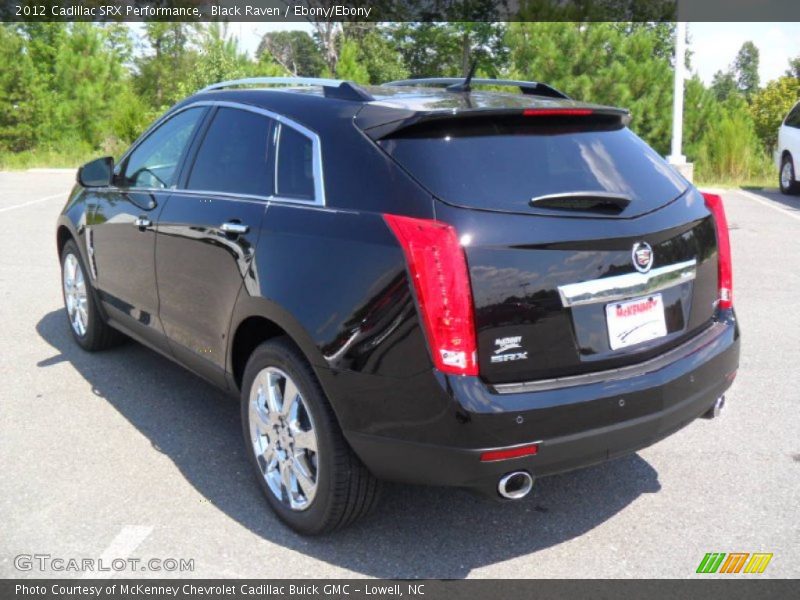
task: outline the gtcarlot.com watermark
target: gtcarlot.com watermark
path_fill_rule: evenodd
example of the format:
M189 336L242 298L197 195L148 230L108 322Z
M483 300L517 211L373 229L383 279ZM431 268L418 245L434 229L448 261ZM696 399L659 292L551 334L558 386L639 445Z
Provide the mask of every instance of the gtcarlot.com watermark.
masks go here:
M70 557L53 556L49 554L21 554L14 557L14 565L17 570L24 571L67 572L72 573L99 573L116 572L120 573L149 572L193 572L195 568L194 559L176 558L153 558L145 559L128 557L124 558L102 558Z

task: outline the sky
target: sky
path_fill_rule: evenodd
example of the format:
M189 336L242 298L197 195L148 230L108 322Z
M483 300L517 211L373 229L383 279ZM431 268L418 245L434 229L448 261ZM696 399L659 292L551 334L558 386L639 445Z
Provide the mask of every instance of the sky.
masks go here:
M753 41L760 51L760 60L759 71L762 85L768 81L783 75L788 65L788 59L800 55L800 23L688 23L690 39L689 49L692 53L692 68L706 84L711 83L714 73L728 68L742 44L747 41ZM230 23L229 31L240 39L240 47L253 55L263 34L269 31L299 29L310 31L310 26L306 23L265 23Z

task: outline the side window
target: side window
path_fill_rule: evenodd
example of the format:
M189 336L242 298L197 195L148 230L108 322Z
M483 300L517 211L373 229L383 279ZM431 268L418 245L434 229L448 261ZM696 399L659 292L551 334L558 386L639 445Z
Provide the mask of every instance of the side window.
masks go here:
M785 125L796 128L800 128L800 103L798 103L789 114L785 121Z
M142 142L138 145L128 157L118 182L121 187L130 188L168 188L174 185L178 167L184 151L205 110L202 106L185 110L172 117L156 129Z
M286 198L311 201L315 201L314 166L314 149L312 140L302 133L287 125L281 125L277 148L276 181L276 192L277 196Z
M249 111L230 108L220 108L213 119L199 149L187 183L187 189L265 196L272 195L272 176L269 168L270 130L273 121L265 116Z

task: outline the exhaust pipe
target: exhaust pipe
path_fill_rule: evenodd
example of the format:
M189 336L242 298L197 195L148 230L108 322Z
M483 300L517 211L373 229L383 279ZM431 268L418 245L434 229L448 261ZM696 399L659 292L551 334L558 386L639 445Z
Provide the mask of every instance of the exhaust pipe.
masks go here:
M707 412L702 415L703 418L708 419L713 419L719 417L721 411L725 404L725 396L723 395L717 399L712 407Z
M499 480L498 487L498 492L501 497L508 499L520 499L525 497L532 489L534 480L530 474L524 471L517 471L506 474Z

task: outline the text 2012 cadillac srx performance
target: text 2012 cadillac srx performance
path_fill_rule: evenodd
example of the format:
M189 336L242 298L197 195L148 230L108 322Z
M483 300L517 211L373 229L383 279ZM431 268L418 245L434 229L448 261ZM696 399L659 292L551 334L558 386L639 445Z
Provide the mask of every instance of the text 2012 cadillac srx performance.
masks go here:
M595 463L648 446L701 416L717 415L738 368L739 334L732 302L731 251L721 198L698 192L627 128L627 111L575 102L542 83L491 80L493 86L513 86L523 93L476 91L487 80L411 80L364 88L341 81L278 78L217 83L175 106L148 130L116 164L109 157L86 164L58 222L57 239L67 317L76 342L88 351L109 347L125 333L240 398L244 438L258 482L277 515L295 530L312 535L346 525L374 507L380 480L465 487L507 500L525 497L535 478Z

